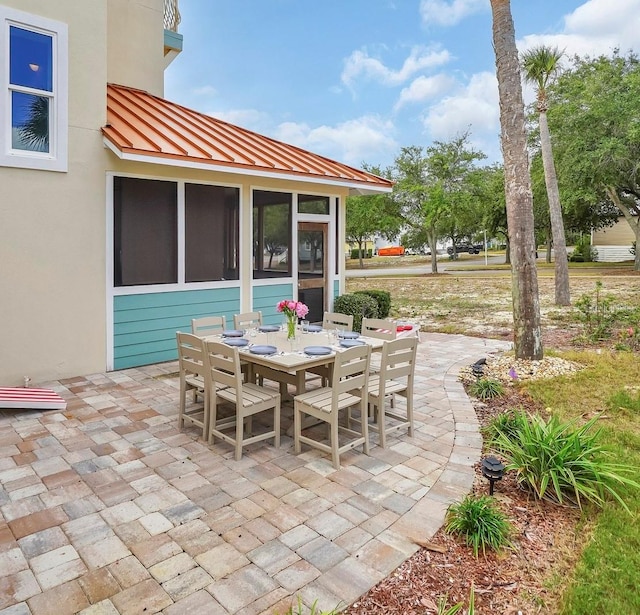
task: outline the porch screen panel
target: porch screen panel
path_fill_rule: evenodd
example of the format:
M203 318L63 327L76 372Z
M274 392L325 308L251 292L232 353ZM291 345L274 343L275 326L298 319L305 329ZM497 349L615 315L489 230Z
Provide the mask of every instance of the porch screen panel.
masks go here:
M185 282L194 282L230 280L238 280L239 189L197 184L186 184L185 189Z
M123 286L177 283L177 199L176 184L172 182L132 178L116 177L114 181L114 286Z
M291 277L291 231L292 209L292 195L288 193L255 190L253 194L254 269L253 278Z

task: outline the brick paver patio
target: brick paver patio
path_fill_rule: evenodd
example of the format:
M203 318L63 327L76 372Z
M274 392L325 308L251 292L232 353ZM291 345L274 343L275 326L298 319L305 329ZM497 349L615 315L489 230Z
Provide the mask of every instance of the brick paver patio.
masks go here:
M294 455L291 437L284 436L279 450L264 442L248 447L241 461L234 462L231 447L221 442L209 448L195 429L177 431L177 363L172 363L44 383L69 401L66 412L0 412L0 615L131 614L267 614L286 611L295 595L324 609L351 603L416 551L412 537L429 538L441 527L448 504L466 495L473 481L473 464L480 456L481 439L473 409L456 377L460 367L510 345L500 341L439 334L423 334L418 353L415 399L416 429L412 439L403 431L390 438L386 450L372 444L370 457L356 450L342 455L342 468L335 472L328 458L318 450Z

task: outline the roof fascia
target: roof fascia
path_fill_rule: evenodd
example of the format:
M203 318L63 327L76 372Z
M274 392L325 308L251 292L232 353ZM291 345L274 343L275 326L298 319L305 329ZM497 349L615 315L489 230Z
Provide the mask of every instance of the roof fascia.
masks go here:
M291 181L313 183L349 188L351 195L361 195L385 193L392 193L392 187L373 185L336 178L311 176L267 171L254 169L250 169L234 166L220 165L213 163L200 163L190 160L183 160L176 158L130 153L121 150L106 137L103 137L104 145L121 159L127 161L203 170L229 174L235 174L274 179L282 179Z

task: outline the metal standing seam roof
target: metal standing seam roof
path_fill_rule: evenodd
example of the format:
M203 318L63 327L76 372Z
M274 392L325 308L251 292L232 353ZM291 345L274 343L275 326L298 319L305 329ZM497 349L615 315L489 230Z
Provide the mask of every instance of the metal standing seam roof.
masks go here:
M224 172L276 177L346 186L357 192L389 192L394 184L389 180L242 128L134 88L110 84L107 87L107 124L102 129L106 144L120 157L125 159L215 170Z

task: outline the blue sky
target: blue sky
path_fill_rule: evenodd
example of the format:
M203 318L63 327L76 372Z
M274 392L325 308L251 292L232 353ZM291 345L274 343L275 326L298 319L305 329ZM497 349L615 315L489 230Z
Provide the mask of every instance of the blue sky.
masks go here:
M184 50L165 72L165 94L166 98L240 126L358 167L363 163L390 166L402 146L428 146L435 140L447 140L469 130L472 144L486 153L489 161L500 161L498 100L488 0L180 0L182 22L178 30L184 35ZM608 55L613 48L640 50L640 0L511 0L519 50L542 44L556 45L570 54ZM525 87L525 99L532 99L532 91Z

